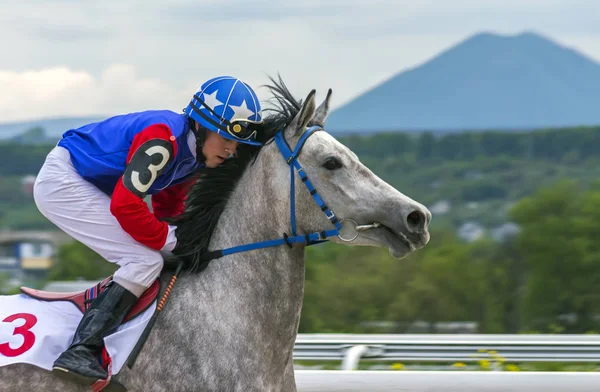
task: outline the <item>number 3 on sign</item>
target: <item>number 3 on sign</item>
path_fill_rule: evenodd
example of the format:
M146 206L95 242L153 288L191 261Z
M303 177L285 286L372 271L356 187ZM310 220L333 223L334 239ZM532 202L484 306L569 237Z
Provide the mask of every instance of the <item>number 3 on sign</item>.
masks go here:
M11 348L8 343L0 343L0 355L8 357L16 357L26 352L33 347L35 340L35 335L29 330L37 323L37 319L34 315L26 313L18 313L7 317L1 322L11 323L17 320L25 320L24 324L14 329L13 336L18 335L23 336L23 343L18 348Z

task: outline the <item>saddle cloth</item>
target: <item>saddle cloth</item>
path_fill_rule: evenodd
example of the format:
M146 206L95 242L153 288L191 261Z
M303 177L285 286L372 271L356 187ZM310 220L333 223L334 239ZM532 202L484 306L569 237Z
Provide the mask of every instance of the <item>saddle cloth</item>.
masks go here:
M28 363L50 371L54 362L69 346L79 323L90 302L103 290L112 277L110 277L87 290L73 293L50 293L24 287L20 289L24 294L8 296L0 296L0 366L18 363ZM105 350L111 360L112 374L116 374L121 370L155 310L160 287L158 279L141 297L125 318L124 323L111 335L105 338Z

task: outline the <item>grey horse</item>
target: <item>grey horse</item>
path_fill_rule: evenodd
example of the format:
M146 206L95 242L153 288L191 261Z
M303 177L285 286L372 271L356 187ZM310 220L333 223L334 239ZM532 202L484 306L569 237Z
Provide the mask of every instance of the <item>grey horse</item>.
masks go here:
M203 272L184 274L179 278L167 303L132 369L124 368L115 378L131 391L229 391L296 391L293 364L293 350L297 334L303 298L305 262L305 246L298 244L254 250L230 255L200 266L198 259L189 267ZM355 154L326 132L312 133L302 148L298 161L323 200L342 222L344 238L354 240L346 241L331 236L332 241L346 244L387 247L392 257L401 258L426 245L430 239L428 229L432 215L424 206L401 193L382 180L361 163ZM201 179L191 192L179 230L184 242L193 237L210 239L202 248L188 243L189 253L230 247L277 238L290 231L290 169L275 143L267 143L240 173L239 179L224 192L225 199L215 202L216 195L204 187L205 199L213 198L208 208L201 207L202 197L194 194L203 190ZM273 130L283 129L285 137L292 150L308 126L325 124L331 92L317 109L313 91L302 101L295 100L280 79L271 88L278 108L273 116L266 116L265 124ZM50 373L29 365L19 364L0 368L0 392L39 391L90 391L56 378ZM331 223L296 174L295 213L298 233L309 233L332 229ZM193 226L202 219L215 222L200 228ZM354 232L356 224L372 228L359 232ZM164 273L163 287L171 274Z

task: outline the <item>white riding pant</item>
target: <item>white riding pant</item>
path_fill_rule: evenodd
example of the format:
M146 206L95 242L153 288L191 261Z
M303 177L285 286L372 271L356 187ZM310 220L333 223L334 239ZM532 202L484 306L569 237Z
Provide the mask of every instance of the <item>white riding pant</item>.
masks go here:
M122 229L116 218L110 212L111 199L96 187L81 177L72 164L68 150L57 145L49 154L35 181L34 190L34 197L37 207L44 216L73 238L89 247L108 261L121 266L114 274L115 281L139 297L153 282L159 275L163 266L163 254L136 241Z

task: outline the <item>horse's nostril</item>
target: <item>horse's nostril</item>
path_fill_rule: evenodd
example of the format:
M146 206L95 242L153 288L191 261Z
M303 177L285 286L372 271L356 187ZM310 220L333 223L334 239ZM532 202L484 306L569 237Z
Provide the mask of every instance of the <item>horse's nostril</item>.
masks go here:
M417 210L412 212L407 216L407 220L408 228L412 231L422 231L425 225L426 219L426 218L423 212Z

